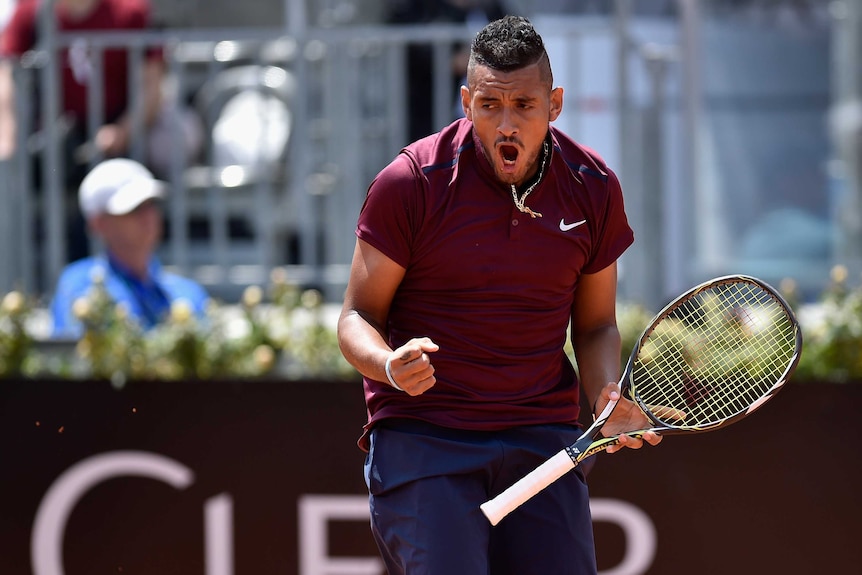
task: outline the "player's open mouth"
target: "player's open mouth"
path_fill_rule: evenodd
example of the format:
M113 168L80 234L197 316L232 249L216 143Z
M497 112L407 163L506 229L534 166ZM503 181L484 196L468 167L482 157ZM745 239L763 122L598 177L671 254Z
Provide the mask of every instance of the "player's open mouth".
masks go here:
M498 150L502 159L504 165L509 166L513 166L516 162L519 154L519 150L516 146L507 144L503 144L498 147Z

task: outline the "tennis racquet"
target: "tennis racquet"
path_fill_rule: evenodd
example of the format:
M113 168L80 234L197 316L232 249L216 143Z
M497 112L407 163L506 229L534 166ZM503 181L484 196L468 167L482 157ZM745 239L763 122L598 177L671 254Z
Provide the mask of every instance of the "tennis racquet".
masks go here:
M736 275L716 278L690 289L660 311L642 334L631 353L620 382L621 394L634 402L644 413L653 427L626 433L632 437L641 437L650 430L663 435L704 432L724 427L752 413L780 390L795 368L801 352L802 340L800 328L791 308L771 286L753 277ZM601 432L618 402L611 400L577 442L562 450L503 492L479 507L493 525L588 457L618 443L620 436L604 437Z

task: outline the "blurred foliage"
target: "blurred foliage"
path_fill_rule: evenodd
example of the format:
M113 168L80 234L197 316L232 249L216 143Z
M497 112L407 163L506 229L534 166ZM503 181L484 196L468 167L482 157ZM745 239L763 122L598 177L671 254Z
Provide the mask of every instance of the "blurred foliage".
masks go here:
M247 287L238 305L231 307L212 302L204 318L195 317L189 304L182 300L174 302L169 315L161 324L144 332L122 307L112 301L100 279L96 278L88 295L73 303L73 312L86 328L84 334L74 346L74 352L63 357L54 346L40 346L26 327L27 319L33 308L18 291L7 295L0 313L0 378L13 376L110 379L117 387L129 380L195 380L247 378L316 379L344 379L358 376L355 371L343 358L339 350L334 329L325 322L322 295L315 290L300 290L279 270L273 274L268 292L258 286Z
M795 281L785 279L777 289L796 313L801 327L803 339L802 353L796 370L792 378L794 382L862 382L862 282L853 286L849 281L847 269L842 266L835 266L831 273L830 285L825 289L816 303L802 305ZM617 309L617 321L622 341L621 354L621 364L625 365L629 354L644 329L655 314L641 306L621 302ZM566 351L574 362L571 344L567 344Z
M13 291L5 295L0 305L0 377L17 376L23 374L33 345L33 341L26 328L27 319L33 308L31 302L20 292Z
M642 305L625 302L617 302L617 324L621 338L621 367L624 367L628 360L632 350L644 330L651 321L655 314ZM570 338L565 345L565 351L573 365L578 368Z
M862 283L854 286L848 282L848 271L842 266L836 266L832 271L830 284L822 295L820 303L811 313L800 314L800 322L803 327L803 351L795 378L800 380L845 382L849 381L862 382Z
M16 290L5 295L0 306L0 377L45 377L110 379L118 387L128 380L190 380L260 378L292 380L305 379L347 379L359 376L341 355L332 321L325 318L323 297L315 290L302 290L288 281L282 270L275 271L267 288L252 286L246 289L238 305L229 306L213 303L203 319L196 318L186 302L175 302L166 321L146 332L130 319L124 308L113 303L98 278L88 297L75 302L74 313L85 325L85 334L66 355L35 340L29 327L35 303ZM816 304L800 305L793 281L782 282L779 289L798 314L804 338L803 353L793 381L862 382L862 285L850 285L846 268L834 267L830 284ZM622 339L622 363L654 314L640 305L619 302L617 320ZM570 342L565 349L573 360Z

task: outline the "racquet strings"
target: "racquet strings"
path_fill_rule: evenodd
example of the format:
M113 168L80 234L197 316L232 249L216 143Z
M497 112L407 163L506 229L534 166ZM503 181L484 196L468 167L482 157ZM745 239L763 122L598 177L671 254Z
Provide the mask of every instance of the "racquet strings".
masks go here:
M641 341L641 347L632 365L631 394L660 422L669 427L692 429L718 424L748 409L784 378L797 352L796 324L783 302L757 283L736 279L713 284L670 306Z

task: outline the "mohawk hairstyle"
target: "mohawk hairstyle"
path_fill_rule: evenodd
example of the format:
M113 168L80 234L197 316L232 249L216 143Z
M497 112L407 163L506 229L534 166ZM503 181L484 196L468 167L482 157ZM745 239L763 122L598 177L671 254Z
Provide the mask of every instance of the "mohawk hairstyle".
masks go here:
M511 72L541 62L542 80L552 86L553 80L549 59L542 39L528 19L524 17L510 15L490 23L477 34L472 43L468 71L479 65L503 72Z

